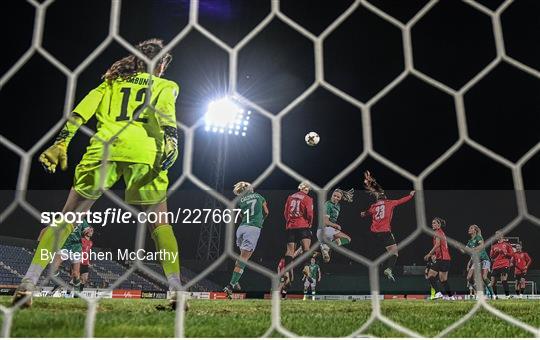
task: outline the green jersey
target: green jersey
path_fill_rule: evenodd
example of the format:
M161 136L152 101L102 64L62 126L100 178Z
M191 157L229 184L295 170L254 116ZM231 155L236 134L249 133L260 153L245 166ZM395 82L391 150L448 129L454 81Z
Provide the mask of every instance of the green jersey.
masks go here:
M329 218L330 222L335 223L337 223L340 211L340 205L339 203L333 204L330 200L325 202L326 212L326 214Z
M319 271L320 268L318 264L310 264L309 267L309 274L311 278L318 279L318 275Z
M86 220L83 220L83 222L75 226L73 231L70 234L66 240L62 248L64 249L71 250L74 252L80 252L82 249L82 245L81 240L86 229L90 228L90 226Z
M84 158L86 160L100 161L104 159L104 146L103 141L110 141L106 159L112 161L121 161L154 165L159 165L163 151L163 126L176 127L175 103L179 88L175 82L153 76L151 86L149 73L139 73L131 78L123 80L105 81L88 93L73 111L82 117L85 123L95 114L97 121L97 132L91 139ZM149 107L142 109L147 95L152 95L148 102L156 111ZM146 93L150 86L151 93ZM136 113L140 114L135 117Z
M483 240L482 236L478 235L476 235L476 236L469 240L466 246L466 247L470 248L474 248L478 247ZM479 254L480 261L486 260L490 261L490 259L485 249L485 248L481 250Z
M265 217L264 215L263 206L266 201L264 197L257 193L253 192L246 195L241 198L238 206L241 211L243 215L241 225L245 225L257 227L262 228Z

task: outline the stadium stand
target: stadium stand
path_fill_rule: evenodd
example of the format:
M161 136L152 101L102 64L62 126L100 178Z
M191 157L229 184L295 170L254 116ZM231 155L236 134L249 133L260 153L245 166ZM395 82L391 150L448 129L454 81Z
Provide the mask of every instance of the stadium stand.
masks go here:
M19 246L0 244L0 285L14 285L19 284L31 262L34 250ZM92 262L89 270L89 285L86 287L104 288L108 288L111 282L114 282L127 271L126 267L115 261L103 260L97 260ZM121 289L137 289L155 291L163 291L167 289L163 283L139 273L132 273L117 287ZM193 291L206 291L219 290L219 286L209 280L204 279L192 288ZM68 263L65 263L60 270L60 277L65 283L70 281ZM186 268L182 268L182 282L185 283L192 279L196 274ZM150 268L165 280L161 266L157 263L144 263ZM49 272L45 271L40 280L41 285L55 285L45 278Z

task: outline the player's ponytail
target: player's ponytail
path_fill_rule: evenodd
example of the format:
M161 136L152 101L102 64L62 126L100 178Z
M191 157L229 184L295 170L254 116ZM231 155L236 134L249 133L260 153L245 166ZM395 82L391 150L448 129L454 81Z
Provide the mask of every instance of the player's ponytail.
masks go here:
M365 179L364 180L364 187L366 191L366 192L375 197L376 200L385 199L386 197L384 190L377 182L375 178L371 175L369 171L365 171L364 174Z
M118 79L123 80L128 79L139 73L147 71L146 64L144 60L138 58L134 55L130 55L114 62L101 78L110 82ZM151 60L160 53L164 46L162 40L158 39L149 39L138 44L134 47ZM164 54L157 63L158 67L162 67L164 71L168 66L172 59L172 56L168 53Z
M438 222L440 226L440 228L444 228L446 225L446 221L444 219L439 217L435 217L433 220Z
M244 195L242 194L254 192L253 191L253 188L251 184L248 182L241 181L237 183L236 183L233 188L233 193L237 196Z
M341 193L342 197L343 200L347 202L353 202L354 191L355 190L351 188L351 189L347 191L337 188L339 189L335 189L335 192L337 192Z

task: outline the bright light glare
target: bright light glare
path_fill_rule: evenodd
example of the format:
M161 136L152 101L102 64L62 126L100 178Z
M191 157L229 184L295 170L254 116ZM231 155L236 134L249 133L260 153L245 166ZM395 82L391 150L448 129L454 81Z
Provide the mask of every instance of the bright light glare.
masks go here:
M226 129L229 135L233 133L238 136L240 131L246 131L247 120L251 114L250 110L247 111L247 117L245 117L246 111L237 104L235 100L229 97L224 97L210 102L208 105L207 111L205 115L205 131L224 133ZM241 136L245 136L244 132Z

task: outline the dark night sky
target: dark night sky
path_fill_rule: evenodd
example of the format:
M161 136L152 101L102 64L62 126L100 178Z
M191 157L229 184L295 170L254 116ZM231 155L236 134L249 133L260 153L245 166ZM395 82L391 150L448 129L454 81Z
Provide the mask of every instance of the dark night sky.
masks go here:
M453 98L410 74L370 109L374 150L413 174L419 174L459 139ZM447 234L465 242L467 224L482 224L488 236L517 215L511 171L465 144L425 180L428 218L441 215L448 220ZM359 156L363 147L361 110L320 87L282 119L282 161L317 184L323 185ZM464 100L469 136L514 163L540 141L540 80L503 61L465 95ZM411 31L415 68L457 90L485 67L496 55L490 18L460 1L439 2ZM404 61L401 31L364 8L360 7L325 40L323 45L325 78L329 83L361 101L367 101L404 70ZM276 18L238 53L238 92L275 115L314 82L313 43ZM2 135L27 151L62 117L66 84L66 77L37 53L24 66L0 91L3 114ZM190 126L203 115L208 100L228 91L228 54L197 31L192 31L170 51L175 57L165 76L180 84L181 91L177 105L177 119ZM224 139L201 130L196 132L193 173L207 183L214 186L217 166L222 169L224 189L229 190L237 180L254 180L271 162L271 122L256 111L247 137ZM72 70L107 36L110 2L105 0L57 0L47 9L43 47ZM123 1L120 34L132 44L155 36L170 41L188 22L188 0ZM358 213L369 204L369 197L360 191L362 171L370 168L393 198L412 190L412 183L369 156L364 162L339 184L343 188L355 187L359 192L357 201L351 206L343 206L342 224L354 239L350 249L372 257L381 252L370 240L368 220L359 220ZM270 0L200 0L199 23L231 46L235 45L270 12ZM507 54L540 71L540 3L535 0L518 0L502 14L503 32ZM49 175L44 173L34 155L28 183L28 200L39 209L59 210L73 179L73 169L82 156L89 138L80 132L70 144L68 172ZM272 215L267 222L255 256L272 261L281 254L274 249L285 242L281 212L285 197L296 187L297 182L276 169L260 188L268 197ZM10 8L10 21L1 21L2 32L6 32L0 74L8 71L30 45L35 9L24 1L4 2L0 6L4 13ZM353 2L335 1L282 0L280 10L313 33L318 35ZM118 43L114 42L80 74L77 85L76 101L98 84L101 75L113 61L129 53ZM14 194L20 162L17 155L0 145L3 162L0 209L4 209ZM540 152L522 167L530 212L540 217ZM19 207L2 225L0 234L28 238L37 236L38 224ZM134 245L134 226L110 226L96 236L96 244L114 248ZM428 1L369 0L373 4L401 21L408 21ZM397 240L405 238L416 226L413 203L398 209L393 223ZM199 227L176 225L184 257L193 257L198 239ZM178 191L170 199L170 207L203 207L206 196L199 191ZM431 243L429 237L422 236L402 252L404 262L419 262ZM512 233L528 240L540 238L540 227L524 222ZM313 148L306 146L302 138L309 131L318 131L321 143ZM171 183L183 173L181 157L169 172ZM225 163L216 162L220 143L228 143ZM491 9L503 1L478 0ZM91 19L81 20L80 12L92 13ZM105 207L111 203L104 199L96 206ZM192 183L185 183L181 189L194 189ZM88 127L96 128L94 119Z

